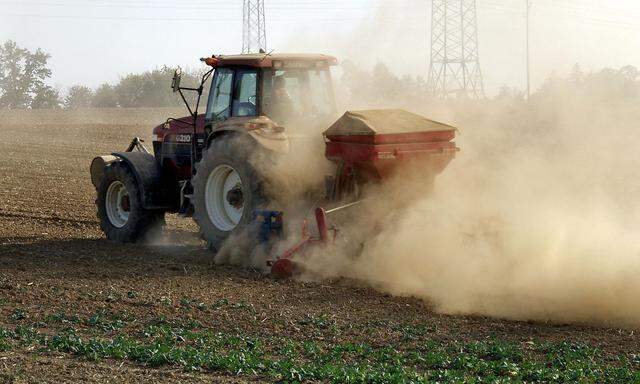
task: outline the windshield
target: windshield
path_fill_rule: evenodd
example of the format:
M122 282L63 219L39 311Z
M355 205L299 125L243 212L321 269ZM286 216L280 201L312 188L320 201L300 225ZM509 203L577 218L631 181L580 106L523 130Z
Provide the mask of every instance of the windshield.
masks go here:
M206 120L215 122L225 120L231 116L231 100L233 85L233 70L224 68L220 69L216 70L212 84L207 107Z
M331 80L329 69L325 67L314 69L268 69L264 70L262 85L263 89L263 96L262 105L264 113L272 119L280 124L286 125L303 118L321 118L330 117L335 111Z

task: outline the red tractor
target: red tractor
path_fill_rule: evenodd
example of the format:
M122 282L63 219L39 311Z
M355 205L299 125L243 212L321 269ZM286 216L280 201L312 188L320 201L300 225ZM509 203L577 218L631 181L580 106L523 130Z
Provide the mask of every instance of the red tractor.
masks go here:
M95 158L91 166L92 181L97 191L97 207L101 226L108 239L124 242L137 242L163 224L165 213L179 213L192 216L199 226L202 237L212 249L217 249L231 235L244 230L259 217L264 222L263 212L271 212L267 221L281 221L282 217L270 205L264 189L266 175L256 162L268 162L271 157L290 150L290 142L285 127L329 123L337 116L330 70L338 62L334 57L323 55L260 54L210 57L202 60L211 67L197 88L182 87L180 70L176 71L172 86L186 103L191 116L167 121L153 130L153 154L143 146L139 139L134 139L127 151ZM442 171L458 150L453 142L456 129L409 113L395 110L385 111L348 112L325 132L326 156L336 165L335 174L328 178L327 199L330 204L346 203L349 207L356 201L358 185L385 178L403 159L416 158L424 160L425 170L431 177ZM212 76L205 114L198 114L198 107L206 81ZM196 107L190 108L183 91L193 91L197 96Z

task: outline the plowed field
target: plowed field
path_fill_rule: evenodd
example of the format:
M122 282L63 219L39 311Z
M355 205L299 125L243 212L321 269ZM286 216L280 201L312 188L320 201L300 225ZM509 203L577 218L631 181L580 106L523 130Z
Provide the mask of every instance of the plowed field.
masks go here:
M0 119L0 228L0 382L244 382L248 381L385 382L425 381L456 382L638 382L640 337L631 330L606 329L575 325L513 322L470 316L447 316L434 313L426 301L389 296L351 281L329 281L314 283L275 280L256 271L214 265L212 253L204 251L191 220L169 217L166 238L158 245L122 245L105 241L99 229L94 206L95 193L87 171L92 157L125 148L133 136L149 137L152 126L175 111L122 111L11 113Z

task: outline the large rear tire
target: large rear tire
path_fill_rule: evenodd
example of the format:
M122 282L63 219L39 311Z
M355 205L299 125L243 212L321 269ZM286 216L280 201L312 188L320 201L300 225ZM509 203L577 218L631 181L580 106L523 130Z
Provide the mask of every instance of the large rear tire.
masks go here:
M109 240L125 243L134 243L149 239L150 235L160 232L164 223L164 212L148 210L143 208L141 193L134 176L128 167L119 161L106 167L101 180L97 188L97 205L101 228Z
M192 201L194 208L194 219L200 228L200 233L210 249L219 250L225 240L231 236L244 232L253 219L254 211L265 207L267 202L263 192L263 176L251 163L252 156L256 155L259 147L251 138L237 135L218 138L203 154L202 160L196 165L196 173L192 182L194 190Z

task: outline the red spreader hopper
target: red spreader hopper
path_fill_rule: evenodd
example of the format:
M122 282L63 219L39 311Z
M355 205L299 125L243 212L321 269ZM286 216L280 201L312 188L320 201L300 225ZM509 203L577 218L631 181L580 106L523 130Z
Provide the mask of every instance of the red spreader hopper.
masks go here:
M408 160L418 160L423 167L437 174L441 172L455 156L458 149L453 141L456 133L456 128L426 118L403 110L371 110L348 112L328 129L324 134L326 139L326 157L336 163L355 167L369 178L384 179Z
M355 186L387 179L397 170L410 164L417 170L426 183L430 183L452 161L459 150L453 141L456 134L456 128L403 110L369 110L347 112L324 133L326 144L326 157L337 164L334 186L330 199L338 201L348 199L353 193Z
M369 110L347 112L324 133L326 145L326 157L336 164L336 173L330 180L326 206L336 207L331 209L317 208L315 214L318 236L310 235L306 222L303 226L302 239L278 258L273 264L272 271L275 275L282 276L290 275L295 268L294 257L310 244L326 244L334 238L327 233L333 227L329 215L340 210L358 206L359 190L362 185L372 182L383 182L401 168L411 163L425 179L425 183L430 183L452 161L459 150L454 141L457 128L402 110Z

